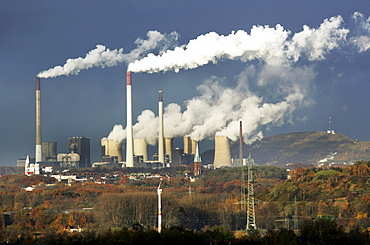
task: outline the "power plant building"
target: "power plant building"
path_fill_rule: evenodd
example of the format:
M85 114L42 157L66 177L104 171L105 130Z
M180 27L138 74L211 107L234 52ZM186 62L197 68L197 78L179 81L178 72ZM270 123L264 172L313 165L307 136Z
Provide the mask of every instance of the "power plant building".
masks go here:
M88 137L70 137L68 143L69 149L69 153L77 153L80 157L79 163L79 167L89 167L91 166L90 157L90 138Z
M57 160L57 142L42 142L42 162L53 162Z

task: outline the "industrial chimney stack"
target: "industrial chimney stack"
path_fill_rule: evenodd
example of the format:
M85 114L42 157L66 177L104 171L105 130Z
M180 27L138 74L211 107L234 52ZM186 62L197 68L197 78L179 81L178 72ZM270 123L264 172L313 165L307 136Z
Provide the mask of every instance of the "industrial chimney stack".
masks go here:
M134 167L133 141L133 137L132 116L132 89L131 87L132 83L131 72L127 71L126 76L127 99L127 124L126 128L127 132L126 145L126 167Z
M165 157L164 152L165 154L164 145L164 134L163 115L163 92L161 91L158 92L159 98L159 105L158 103L159 109L159 129L158 148L158 161L163 164L163 167L166 167L165 162Z
M36 135L35 158L35 163L41 162L42 160L42 142L41 123L41 104L40 85L40 78L38 77L36 77Z

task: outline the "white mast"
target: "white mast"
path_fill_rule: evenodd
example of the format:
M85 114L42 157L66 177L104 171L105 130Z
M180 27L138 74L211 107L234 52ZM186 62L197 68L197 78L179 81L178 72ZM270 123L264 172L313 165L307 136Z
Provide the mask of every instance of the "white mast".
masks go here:
M161 178L160 181L160 182L157 189L158 199L158 233L161 233L161 225L162 221L161 214L162 216L161 200L161 195L162 189L160 188L162 180Z

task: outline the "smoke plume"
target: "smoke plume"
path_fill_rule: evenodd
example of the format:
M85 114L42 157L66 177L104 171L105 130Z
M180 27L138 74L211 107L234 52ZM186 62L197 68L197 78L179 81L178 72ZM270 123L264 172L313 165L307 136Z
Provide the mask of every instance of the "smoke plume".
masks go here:
M207 64L211 62L216 64L218 60L224 59L237 60L245 62L257 59L265 62L271 65L283 65L293 61L295 63L303 54L310 60L323 60L326 53L339 46L340 42L344 41L349 31L350 30L341 27L343 20L341 16L337 16L326 20L316 29L304 26L302 31L295 34L290 38L290 31L285 30L281 25L277 25L273 28L268 26L253 26L249 34L241 29L226 36L211 32L207 34L198 36L197 38L188 42L188 44L167 51L160 55L149 54L144 58L129 64L128 70L134 72L145 72L150 73L173 70L177 72L181 69L193 69Z
M77 75L80 71L89 69L95 67L100 67L102 68L116 66L123 63L129 63L140 58L149 51L156 49L160 49L160 54L172 46L173 43L177 41L179 35L175 32L168 34L162 34L157 31L149 31L147 34L148 39L144 40L139 38L134 42L138 47L127 54L123 53L123 48L111 50L102 45L97 45L96 48L88 52L84 58L80 57L72 59L68 59L63 66L56 66L47 70L40 72L37 76L41 78L51 78L63 75Z

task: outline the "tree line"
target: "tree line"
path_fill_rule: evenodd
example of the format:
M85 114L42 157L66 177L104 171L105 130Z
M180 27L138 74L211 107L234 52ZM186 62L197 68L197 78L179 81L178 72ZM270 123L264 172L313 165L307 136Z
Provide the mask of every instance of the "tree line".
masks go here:
M157 197L155 188L160 180L154 178L137 181L131 181L123 174L122 179L112 184L97 184L92 182L67 184L57 182L52 178L41 176L27 176L15 174L0 176L0 209L5 215L0 215L0 224L3 230L3 241L19 237L31 237L35 234L45 235L49 232L55 234L63 233L71 227L80 228L85 231L103 233L111 229L115 231L124 227L128 229L136 224L149 232L157 226ZM348 233L357 229L362 234L370 225L369 213L370 207L369 183L370 163L362 161L342 169L336 168L328 169L300 168L288 174L285 169L274 167L256 167L254 171L255 177L254 188L256 204L256 226L262 231L292 230L303 223L315 220L328 220L340 226ZM163 183L162 207L163 213L163 230L178 227L200 232L219 226L230 231L244 230L246 222L246 210L242 207L247 193L241 178L243 171L246 177L246 169L238 168L211 170L204 176L193 182L183 176L190 170L178 168ZM27 192L24 188L33 185L37 187L31 192ZM5 220L6 216L12 216L12 224Z

